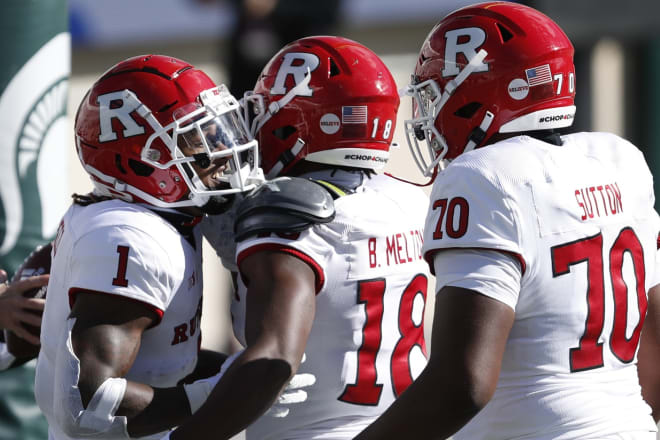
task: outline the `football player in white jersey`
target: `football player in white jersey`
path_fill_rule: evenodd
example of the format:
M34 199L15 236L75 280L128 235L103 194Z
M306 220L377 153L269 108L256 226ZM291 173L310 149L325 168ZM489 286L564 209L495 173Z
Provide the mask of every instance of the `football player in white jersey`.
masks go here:
M429 272L421 253L424 220L428 198L421 189L377 172L388 160L399 101L397 88L387 67L372 51L360 44L340 37L322 36L299 39L285 46L265 67L252 93L244 99L257 115L250 122L259 144L261 165L270 180L237 206L237 225L239 285L232 307L234 333L245 347L197 413L170 435L172 439L228 438L248 425L246 433L248 440L301 439L350 439L372 421L406 389L426 364L423 318ZM308 389L305 404L291 405L286 417L260 417L295 373L315 376L316 383Z
M438 289L429 363L417 380L359 439L409 438L500 439L655 439L656 426L640 390L636 358L646 311L657 317L660 274L657 252L660 223L654 207L652 176L641 152L628 141L609 133L579 133L560 135L557 130L570 126L574 115L575 74L572 43L554 21L532 8L507 1L472 5L452 12L434 27L423 44L409 89L414 101L414 116L405 124L410 143L426 176L435 176L440 162L450 162L435 180L425 228L424 255L435 272ZM644 333L659 334L655 325L644 327Z
M76 151L96 190L88 196L74 196L74 202L62 219L53 247L51 272L41 334L41 349L38 360L35 391L38 403L49 423L49 439L158 437L198 408L212 387L204 382L182 383L216 374L224 357L211 352L199 357L202 295L202 236L196 224L203 214L222 212L236 193L253 189L261 180L260 170L249 165L257 161L256 141L249 135L240 114L238 101L222 86L217 86L207 75L184 61L161 55L144 55L123 60L104 73L82 100L75 119Z

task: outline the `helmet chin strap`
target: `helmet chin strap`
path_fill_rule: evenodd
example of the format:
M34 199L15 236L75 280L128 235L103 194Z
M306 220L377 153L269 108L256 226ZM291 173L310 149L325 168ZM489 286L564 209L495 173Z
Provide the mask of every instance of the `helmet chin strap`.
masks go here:
M446 103L455 91L476 68L482 64L488 52L481 48L475 56L471 58L467 65L463 68L455 78L447 82L444 89L441 97L435 108L435 115L437 116L440 110ZM463 152L469 151L475 148L485 137L486 132L494 118L494 113L487 111L480 125L472 131L468 142L464 148ZM432 163L434 170L436 165L441 164L444 158L436 158Z
M302 139L298 138L294 145L289 149L283 152L280 156L275 164L267 174L266 177L269 179L276 177L282 170L285 166L292 162L302 149L306 143Z
M463 152L467 152L472 150L482 143L486 136L487 131L491 124L494 118L494 114L490 111L486 111L483 119L479 126L472 131L470 135L469 140L464 149Z
M308 68L304 79L285 94L280 100L271 102L262 117L254 121L257 123L255 128L252 133L255 135L271 117L284 107L297 95L302 95L302 92L306 90L311 79L311 70Z
M487 55L487 51L481 49L458 74L455 78L447 82L443 91L442 96L436 108L436 114L453 94L458 86L481 64Z

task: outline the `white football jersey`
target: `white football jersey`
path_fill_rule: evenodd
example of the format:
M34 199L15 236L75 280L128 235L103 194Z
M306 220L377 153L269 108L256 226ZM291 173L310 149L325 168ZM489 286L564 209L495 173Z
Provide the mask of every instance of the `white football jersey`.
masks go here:
M512 138L459 156L437 178L432 193L425 231L424 254L430 262L435 251L454 248L497 250L516 257L521 263L522 274L517 285L504 290L478 279L479 274L465 272L464 278L475 283L472 288L507 304L515 310L515 320L508 339L496 392L488 405L453 438L458 439L596 439L617 438L620 433L651 432L657 429L641 396L636 367L636 356L649 288L658 282L657 250L660 222L655 211L652 177L641 152L632 144L614 135L603 133L580 133L562 137L564 144L558 147L526 136ZM439 287L445 274L437 273Z
M301 233L253 237L238 243L237 261L265 247L289 253L305 261L316 272L317 284L316 312L312 330L305 350L306 358L297 373L312 373L316 378L316 384L306 390L309 396L303 404L291 405L290 413L282 419L264 415L247 429L247 438L263 440L282 439L351 439L384 411L393 401L417 376L427 363L423 327L424 309L429 275L427 266L422 257L423 224L428 198L420 189L383 175L376 175L366 180L352 193L335 199L336 217L332 222L316 225ZM246 289L241 281L237 297L233 300L232 313L235 335L244 344L245 304ZM326 181L337 183L331 176Z
M41 332L41 349L37 365L36 392L37 402L48 419L51 439L69 439L57 427L53 413L56 395L52 378L58 364L64 362L65 357L59 356L58 347L67 337L67 320L77 291L89 291L129 298L143 303L161 316L160 322L142 333L139 351L131 368L126 375L127 379L157 387L172 387L194 369L199 349L202 296L201 235L197 227L193 231L198 246L194 247L173 226L156 213L140 205L111 200L84 206L72 205L63 217L54 246L51 274Z
M216 253L220 259L222 266L232 273L236 273L238 269L235 262L236 252L236 246L234 228L234 220L239 202L242 198L242 193L234 195L235 200L226 211L221 214L211 215L204 216L200 224L202 234Z

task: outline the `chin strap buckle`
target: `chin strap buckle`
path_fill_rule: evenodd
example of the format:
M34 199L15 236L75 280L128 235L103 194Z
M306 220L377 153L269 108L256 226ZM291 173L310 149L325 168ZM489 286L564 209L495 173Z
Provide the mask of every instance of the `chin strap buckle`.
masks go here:
M487 131L491 124L494 118L494 114L487 110L481 123L479 126L474 128L470 134L468 142L463 152L467 152L472 150L478 146L483 142L486 137Z

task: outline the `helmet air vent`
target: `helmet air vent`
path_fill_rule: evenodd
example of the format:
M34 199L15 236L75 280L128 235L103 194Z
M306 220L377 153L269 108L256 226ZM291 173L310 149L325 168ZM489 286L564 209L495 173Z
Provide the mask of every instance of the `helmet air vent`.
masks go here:
M477 111L481 108L482 104L477 102L471 102L461 107L454 112L454 115L461 118L468 119L472 118Z
M163 107L157 110L158 113L162 113L167 111L167 110L171 108L178 103L178 100L168 104L164 105Z
M127 173L121 162L121 156L118 154L116 154L115 157L115 165L119 171L123 174L127 174Z
M273 135L280 139L280 140L284 140L286 139L294 133L296 132L296 131L295 127L288 125L287 126L279 127L274 130L273 131Z
M173 79L176 78L183 73L188 70L192 69L192 66L186 66L176 72L174 74L172 77Z
M500 23L496 24L500 34L502 42L504 43L508 42L512 37L513 39L513 33L508 29Z
M330 58L329 61L330 64L329 69L329 77L331 77L339 75L341 73L338 67L332 58Z
M128 165L135 174L142 177L146 177L150 176L153 172L154 168L138 161L129 158Z

